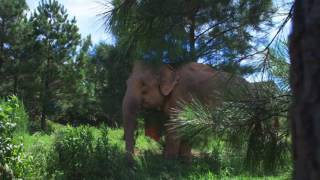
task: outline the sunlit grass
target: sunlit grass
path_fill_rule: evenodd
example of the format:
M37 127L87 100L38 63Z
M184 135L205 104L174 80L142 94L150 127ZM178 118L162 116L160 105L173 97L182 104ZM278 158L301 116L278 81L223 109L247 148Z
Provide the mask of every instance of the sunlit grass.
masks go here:
M208 159L208 157L202 157L201 153L195 156L193 159L192 165L187 165L178 160L164 160L162 154L162 144L144 136L144 131L140 129L136 141L136 148L135 167L133 171L121 162L117 162L123 165L119 171L113 173L123 173L118 175L120 179L185 179L196 180L200 179L219 180L280 180L289 179L289 175L288 172L280 176L268 176L256 177L244 172L240 172L240 174L233 174L229 168L223 168L219 170L218 166L222 164L215 164L218 159ZM46 156L39 156L39 153L50 153L56 133L54 132L49 135L44 133L36 133L32 135L25 133L16 137L17 140L22 140L25 148L24 149L28 155L35 156L34 161L40 160ZM124 150L123 129L112 129L108 128L108 140L111 145L116 147L121 155L124 155ZM222 153L224 144L212 141L205 151L209 156L208 152L214 152L214 148L219 149L216 153ZM101 136L100 128L90 127L94 138L97 138ZM221 155L226 164L233 162L228 162L228 157ZM65 126L59 126L58 129L65 128ZM36 164L43 165L38 162L33 162ZM41 174L39 171L34 174ZM202 150L194 150L197 152ZM38 150L43 149L43 152ZM112 163L117 163L115 162L109 162Z

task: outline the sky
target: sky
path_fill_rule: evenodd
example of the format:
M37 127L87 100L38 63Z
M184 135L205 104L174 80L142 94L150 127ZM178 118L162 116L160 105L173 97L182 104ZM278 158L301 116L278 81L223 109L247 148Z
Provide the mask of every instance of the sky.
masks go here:
M99 14L105 11L106 7L102 3L107 0L57 0L64 6L68 13L70 17L76 17L78 27L81 34L83 38L90 34L92 39L93 44L98 44L101 40L109 44L112 44L112 38L111 34L105 31L105 27L104 22L102 18ZM26 1L32 13L38 5L41 0L26 0Z

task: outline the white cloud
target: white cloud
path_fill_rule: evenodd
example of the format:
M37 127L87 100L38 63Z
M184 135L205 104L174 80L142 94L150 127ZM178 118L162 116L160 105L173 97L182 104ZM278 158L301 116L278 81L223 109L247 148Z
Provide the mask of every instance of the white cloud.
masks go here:
M113 42L112 37L110 33L105 32L105 27L103 19L100 14L108 9L102 4L107 0L58 0L59 3L63 4L67 11L70 17L76 17L78 27L81 34L84 37L91 34L92 39L93 43L97 43L100 41L104 41L111 44ZM36 8L40 0L26 0L29 7L32 12Z

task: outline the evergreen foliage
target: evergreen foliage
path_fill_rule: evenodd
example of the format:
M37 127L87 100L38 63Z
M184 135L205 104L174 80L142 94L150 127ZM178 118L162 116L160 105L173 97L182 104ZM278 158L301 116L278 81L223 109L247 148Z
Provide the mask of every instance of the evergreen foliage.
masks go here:
M70 74L70 70L74 60L73 58L76 52L76 49L80 42L80 34L78 33L78 29L75 18L69 20L68 15L65 8L55 0L42 0L36 10L31 16L30 20L33 26L33 40L35 43L33 47L39 50L34 57L36 68L39 90L39 95L38 100L40 101L41 121L41 125L42 129L45 129L45 121L48 115L52 115L55 111L59 111L60 105L60 99L63 99L64 94L70 87L66 85L71 82L69 78ZM54 101L55 98L59 101Z
M253 33L263 31L261 24L270 24L271 20L271 16L274 12L271 0L258 1L246 0L237 1L227 0L212 1L202 0L177 0L173 1L167 0L146 0L142 1L128 0L123 1L119 0L115 0L111 2L115 9L105 13L108 23L112 32L118 40L125 42L127 49L133 48L140 59L161 61L168 62L191 61L196 61L200 59L215 64L226 61L234 60L238 57L247 55L252 49L250 42L254 39Z
M94 59L100 66L100 72L97 72L101 78L101 85L99 90L97 96L100 100L102 111L106 114L108 114L110 119L113 123L120 124L122 123L121 118L122 98L124 97L126 86L126 81L132 68L133 61L131 61L130 53L128 54L123 53L123 49L121 45L113 46L109 46L105 44L101 44L96 47L95 52L96 50Z
M26 37L27 33L27 28L26 19L24 18L27 7L25 0L1 0L0 3L0 81L2 82L0 88L0 95L4 95L6 93L16 93L18 88L17 85L18 76L20 75L21 68L19 68L24 54L23 49L25 45L24 41Z

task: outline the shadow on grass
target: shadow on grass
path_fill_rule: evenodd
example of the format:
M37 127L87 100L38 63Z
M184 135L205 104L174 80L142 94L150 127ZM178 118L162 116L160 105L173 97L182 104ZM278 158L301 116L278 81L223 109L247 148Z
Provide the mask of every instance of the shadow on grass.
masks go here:
M130 169L126 168L128 172L127 176L120 177L123 179L191 179L202 174L207 174L209 171L213 174L218 174L219 168L218 162L216 162L212 159L210 159L203 157L194 157L191 164L185 164L182 160L178 159L172 160L168 160L164 159L162 155L160 154L149 151L145 151L138 157L136 159L134 167Z

